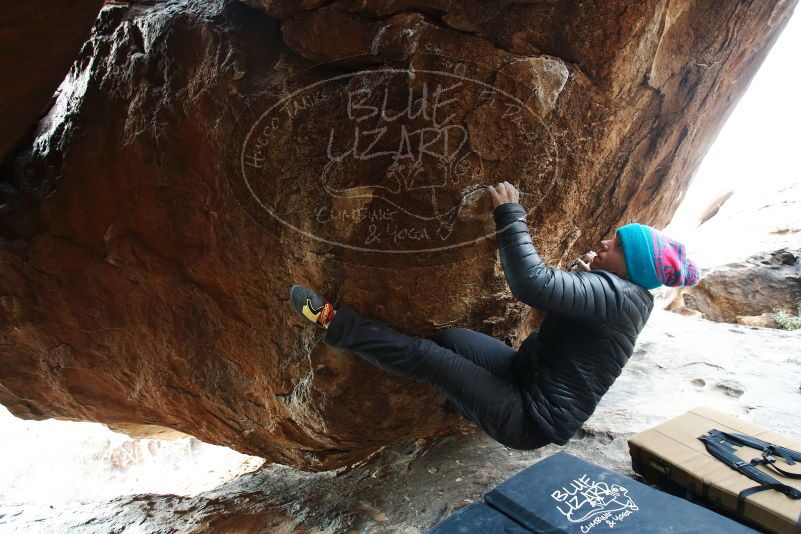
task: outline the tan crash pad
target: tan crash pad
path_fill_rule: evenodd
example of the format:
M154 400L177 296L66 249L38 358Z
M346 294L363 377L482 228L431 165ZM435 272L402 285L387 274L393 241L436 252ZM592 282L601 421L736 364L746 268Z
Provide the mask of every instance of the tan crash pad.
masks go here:
M697 438L712 429L747 434L765 441L801 452L801 442L727 414L705 407L699 407L634 436L628 441L634 471L651 483L674 491L680 490L689 491L694 499L708 504L717 509L736 515L738 493L743 490L760 484L731 468L708 453L704 443ZM801 500L794 500L774 490L767 490L750 496L746 500L741 518L771 532L795 534L801 513ZM760 464L759 469L786 485L801 489L801 480L785 477ZM761 451L742 446L735 454L747 461L761 456ZM776 466L794 473L801 473L801 463L789 466L778 457Z

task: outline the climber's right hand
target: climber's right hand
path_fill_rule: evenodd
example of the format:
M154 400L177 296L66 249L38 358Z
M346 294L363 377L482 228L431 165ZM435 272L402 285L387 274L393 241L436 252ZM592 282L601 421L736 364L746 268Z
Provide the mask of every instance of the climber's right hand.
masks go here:
M507 181L503 182L499 183L495 186L487 186L487 190L492 198L493 206L493 210L502 204L507 203L519 203L519 193L517 189Z

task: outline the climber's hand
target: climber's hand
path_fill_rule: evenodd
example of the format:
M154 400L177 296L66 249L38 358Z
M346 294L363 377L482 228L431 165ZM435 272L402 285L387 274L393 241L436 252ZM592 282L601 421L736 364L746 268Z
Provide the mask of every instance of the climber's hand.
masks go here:
M593 260L597 255L593 250L584 255L584 260L581 258L578 259L578 266L582 271L589 272L591 269L590 265L591 265Z
M487 190L492 198L493 204L493 209L497 208L500 205L506 203L515 203L519 202L519 193L517 189L507 181L503 181L495 186L487 186Z

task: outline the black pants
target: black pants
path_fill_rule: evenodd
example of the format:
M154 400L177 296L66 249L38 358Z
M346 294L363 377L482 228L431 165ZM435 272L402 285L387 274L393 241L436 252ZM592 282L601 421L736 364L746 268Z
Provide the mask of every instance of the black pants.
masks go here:
M451 328L438 332L433 340L406 336L379 322L362 316L351 306L344 304L338 307L334 318L329 325L324 337L326 344L355 352L375 365L391 373L419 382L428 383L448 398L457 411L480 427L495 440L508 447L521 450L538 448L549 443L529 416L521 387L515 383L510 374L513 359L517 351L504 343L482 333L463 328Z

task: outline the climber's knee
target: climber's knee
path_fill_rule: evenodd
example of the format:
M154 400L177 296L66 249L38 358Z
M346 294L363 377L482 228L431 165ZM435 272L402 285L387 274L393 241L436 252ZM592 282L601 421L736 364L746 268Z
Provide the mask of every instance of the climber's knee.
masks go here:
M436 331L432 339L439 345L447 348L452 349L454 345L453 341L457 332L461 329L457 327L450 327L448 328Z

